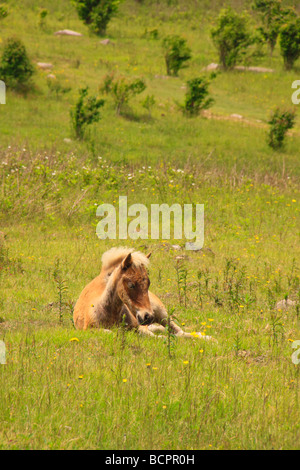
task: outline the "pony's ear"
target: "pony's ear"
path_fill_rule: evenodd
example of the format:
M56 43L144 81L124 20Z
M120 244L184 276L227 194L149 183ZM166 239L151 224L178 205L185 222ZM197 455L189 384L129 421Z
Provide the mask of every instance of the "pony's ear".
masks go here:
M131 266L132 262L132 257L130 252L124 259L121 264L122 269L125 270L129 268Z
M147 254L146 257L149 259L150 258L152 253L151 252Z

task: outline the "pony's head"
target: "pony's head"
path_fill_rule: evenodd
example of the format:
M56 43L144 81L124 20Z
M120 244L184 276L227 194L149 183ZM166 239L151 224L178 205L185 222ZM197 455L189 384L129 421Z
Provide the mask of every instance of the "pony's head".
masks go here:
M148 291L150 283L146 267L151 254L150 253L146 256L136 252L129 252L122 261L119 267L119 279L117 285L117 292L119 297L131 313L137 320L140 325L145 325L153 323L154 317L150 303Z

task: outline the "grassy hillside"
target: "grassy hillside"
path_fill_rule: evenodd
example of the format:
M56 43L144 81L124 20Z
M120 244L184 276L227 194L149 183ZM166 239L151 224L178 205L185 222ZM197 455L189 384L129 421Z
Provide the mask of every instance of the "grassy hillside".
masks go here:
M33 62L52 62L52 70L36 70L33 89L24 96L8 89L6 106L0 106L0 338L6 345L7 365L0 365L0 449L299 449L299 365L292 363L292 343L300 339L299 206L299 179L300 117L281 151L274 152L267 144L268 117L275 106L291 107L291 83L299 77L299 61L292 72L284 72L278 44L271 59L266 48L260 58L249 57L245 63L274 69L274 73L220 72L209 87L215 102L206 115L188 119L176 105L184 100L186 80L207 73L202 69L218 59L209 34L223 1L199 1L139 2L128 0L121 3L118 15L110 22L106 36L111 42L105 46L81 23L71 2L66 0L9 2L10 15L1 22L0 47L7 38L17 34L22 39ZM184 329L212 335L217 341L171 339L171 350L166 338L147 338L116 328L111 331L75 331L72 321L72 308L84 286L100 272L102 252L121 243L152 253L150 269L151 290L159 295ZM200 252L184 251L184 240L99 240L96 235L96 207L105 201L118 206L118 198L127 194L128 204L179 203L205 204L205 242ZM89 85L90 93L102 97L99 87L106 73L114 71L129 77L143 77L148 88L130 102L130 107L117 117L111 97L106 95L100 121L92 126L86 140L76 140L70 127L70 111L77 100L79 88ZM192 50L192 60L177 78L167 77L161 46L163 36L175 32L185 37ZM46 78L49 73L72 91L57 97L50 93ZM141 104L147 93L156 99L151 118ZM54 36L55 30L70 29L83 33L82 37ZM49 11L44 28L38 26L41 6ZM276 303L285 298L299 303L286 308L276 308ZM250 2L232 1L232 6L241 12ZM150 33L157 29L157 40ZM183 248L175 251L174 242ZM58 289L57 274L62 282Z
M92 93L98 94L100 84L105 74L112 71L129 76L143 77L147 85L146 91L132 102L132 109L127 119L115 120L112 102L108 97L102 113L102 120L92 130L93 149L102 156L117 160L122 156L131 160L156 159L172 149L178 149L178 160L186 160L186 150L182 150L183 135L187 139L188 153L194 158L224 149L222 141L218 146L218 136L230 133L225 150L232 160L242 159L248 144L247 139L236 131L234 140L231 122L213 123L197 119L193 122L183 118L175 103L183 101L185 84L188 79L200 75L203 67L218 60L209 32L219 10L207 10L196 2L180 2L166 6L154 3L122 2L118 16L108 26L108 36L113 44L101 45L99 37L91 36L86 26L82 24L70 2L66 1L42 3L49 11L44 29L39 28L39 2L29 2L20 6L17 2L11 6L11 13L1 24L1 41L19 32L33 62L49 62L53 64L52 72L63 85L72 87L72 91L58 100L50 96L46 78L50 71L37 71L35 78L36 90L28 95L25 99L13 93L8 93L7 105L0 110L1 145L26 144L32 149L51 148L66 151L63 139L71 137L69 111L77 98L79 88L88 85ZM239 114L252 123L251 135L262 144L257 153L269 154L263 138L262 129L272 110L278 105L291 106L291 83L298 78L297 71L288 73L283 71L282 61L278 46L271 60L266 51L264 58L252 60L251 65L261 65L274 69L275 73L247 73L235 71L219 75L211 85L211 93L216 102L210 111L214 114L228 117L232 114ZM161 39L170 32L184 35L192 51L192 59L189 66L181 71L179 78L167 78L161 44ZM140 103L147 94L154 94L156 102L153 112L154 122L148 122L147 113ZM299 120L295 129L296 137L289 142L286 151L286 160L294 159L299 145ZM52 35L55 31L67 28L83 33L83 37L59 37ZM157 29L158 39L152 39L147 32ZM71 147L86 152L74 141ZM206 126L221 126L215 130ZM195 127L192 132L187 132L191 126ZM142 155L138 148L140 144L143 149ZM213 132L213 140L208 138Z

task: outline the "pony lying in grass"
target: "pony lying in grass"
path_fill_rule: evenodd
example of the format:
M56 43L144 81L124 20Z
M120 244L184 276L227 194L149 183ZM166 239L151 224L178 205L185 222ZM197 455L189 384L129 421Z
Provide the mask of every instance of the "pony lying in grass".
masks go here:
M103 254L101 273L84 288L75 306L73 318L76 328L85 330L90 327L100 327L109 328L115 325L120 325L125 319L125 324L130 328L134 328L142 333L153 336L155 331L163 331L167 324L174 335L186 337L199 337L205 339L211 339L211 337L196 333L190 334L185 332L173 321L168 319L166 308L157 296L148 290L150 283L147 271L151 254L145 255L132 249L120 247L111 249Z

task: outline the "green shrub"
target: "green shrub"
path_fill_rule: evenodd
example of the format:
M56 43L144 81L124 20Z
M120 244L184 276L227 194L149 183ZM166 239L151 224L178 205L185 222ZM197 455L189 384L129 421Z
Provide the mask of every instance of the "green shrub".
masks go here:
M291 19L296 16L294 10L290 8L283 8L280 0L254 0L253 6L253 10L257 12L260 17L262 25L258 29L258 30L262 37L267 43L269 47L272 56L274 50L281 27L284 21Z
M182 108L185 113L190 116L197 116L202 110L207 109L211 106L214 101L209 95L209 90L210 80L205 77L199 77L192 79L187 82L187 89L185 97L185 101Z
M240 15L230 8L222 10L218 18L216 27L211 30L211 36L219 54L219 60L224 69L229 69L234 67L246 51L248 47L253 41L251 34L248 30L247 19L245 15Z
M295 112L288 110L284 110L277 108L272 115L268 123L270 124L270 128L268 136L268 142L270 146L274 149L280 149L283 145L284 139L286 134L289 129L293 128L295 121Z
M253 6L253 10L259 14L261 20L262 26L259 27L258 30L263 38L269 46L271 54L272 55L274 49L276 44L280 29L282 17L281 14L281 4L280 0L254 0Z
M152 95L147 95L143 101L142 104L142 105L148 112L150 118L151 116L151 111L156 102L154 96Z
M191 50L187 45L185 39L177 35L169 35L163 39L162 43L164 54L167 71L167 74L173 76L177 76L180 69L186 67L186 63L191 57Z
M79 90L79 99L75 105L75 109L71 111L71 121L75 134L78 139L83 139L86 131L86 127L95 122L98 122L100 118L100 114L99 110L104 104L104 99L98 99L96 96L88 97L88 87Z
M46 23L46 18L48 15L48 10L44 8L42 8L39 12L39 26L42 30L45 27Z
M0 6L0 20L6 18L8 15L8 10L6 5L2 4Z
M91 31L100 36L103 36L106 32L107 26L109 22L112 18L117 13L120 0L73 0L79 16L84 23L88 25Z
M101 91L107 94L111 94L115 103L116 109L117 114L119 115L123 109L124 105L128 104L130 98L136 95L142 93L146 88L145 81L139 78L131 80L124 77L115 78L113 74L109 74L104 77L103 86L102 84Z
M284 65L287 70L291 70L293 67L295 62L300 56L300 17L284 25L281 30L280 35L280 46L281 54L283 57Z
M24 44L18 38L8 38L4 45L3 54L0 61L0 77L6 84L9 87L20 90L24 90L29 87L32 76L34 72L34 68L27 54Z

